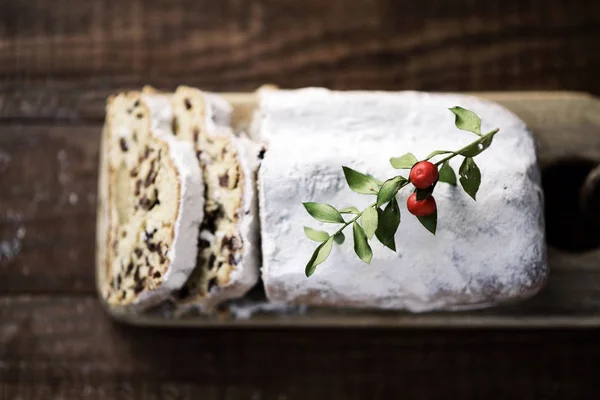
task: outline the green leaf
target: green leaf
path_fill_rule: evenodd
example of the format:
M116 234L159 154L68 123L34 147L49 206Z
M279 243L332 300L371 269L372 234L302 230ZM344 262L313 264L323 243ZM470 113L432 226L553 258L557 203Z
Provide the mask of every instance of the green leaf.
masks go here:
M480 142L476 143L473 144L461 152L460 154L466 157L474 157L478 155L490 146L493 140L494 135L490 135Z
M395 196L387 205L383 211L380 210L379 221L377 229L375 232L377 239L385 246L394 251L396 251L395 241L394 237L400 223L401 217L398 203Z
M307 237L312 240L319 242L321 242L325 241L329 238L329 234L326 232L313 229L309 227L304 227L304 231Z
M362 213L361 220L362 226L367 237L371 239L375 233L378 223L378 215L377 211L373 208L369 207Z
M459 173L460 177L459 180L462 186L467 193L476 201L476 195L480 186L481 178L481 173L478 167L473 159L469 157L466 157L461 165L459 169Z
M433 192L435 187L435 184L425 189L415 189L416 197L418 201L420 201L425 199L430 196Z
M379 186L374 178L368 175L363 174L348 167L343 166L343 169L346 180L351 190L361 194L375 194L379 191Z
M345 240L345 236L341 231L334 236L334 241L339 245L343 244Z
M442 150L437 150L432 152L426 157L427 158L424 160L428 160L438 155L444 154L448 154L452 153L452 151Z
M439 176L438 180L441 182L447 183L456 187L457 183L456 175L453 169L450 165L448 161L446 161L442 166L439 171Z
M338 211L342 214L359 214L360 212L356 207L352 206L350 206Z
M317 220L321 222L330 223L346 223L341 215L335 208L330 205L321 203L311 202L306 202L302 204L310 215Z
M353 227L354 249L359 258L363 261L368 264L371 262L373 254L366 235L362 227L358 223L354 222Z
M397 176L390 179L385 182L380 189L377 198L377 207L380 207L384 204L388 202L395 197L397 193L402 186L407 180L401 176Z
M322 263L327 259L330 254L333 244L333 237L330 237L328 240L322 243L317 247L308 263L305 268L305 273L308 278L315 272L317 266Z
M437 211L436 209L433 213L427 216L421 217L417 217L421 224L429 231L433 234L435 235L436 231L437 223Z
M456 106L449 109L451 112L455 114L455 124L457 128L463 130L471 132L481 136L481 120L476 114L471 111L458 106Z
M390 162L393 168L398 169L408 169L412 168L413 165L418 162L417 158L411 153L408 153L400 157L395 157L390 159Z

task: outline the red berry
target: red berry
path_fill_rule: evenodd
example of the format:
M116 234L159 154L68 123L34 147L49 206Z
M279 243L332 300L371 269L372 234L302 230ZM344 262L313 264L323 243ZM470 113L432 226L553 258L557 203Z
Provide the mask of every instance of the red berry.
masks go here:
M438 170L436 166L432 163L428 161L422 161L415 164L410 171L409 178L412 184L417 188L421 189L425 189L429 187L437 181L438 177Z
M427 216L435 212L436 208L436 204L435 200L432 195L422 200L418 200L415 192L408 197L407 204L408 211L412 214L416 216L422 217Z

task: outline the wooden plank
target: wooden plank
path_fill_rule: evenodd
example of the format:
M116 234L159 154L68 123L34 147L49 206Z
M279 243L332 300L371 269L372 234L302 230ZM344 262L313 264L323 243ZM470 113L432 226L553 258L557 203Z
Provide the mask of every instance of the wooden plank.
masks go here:
M387 398L396 393L408 398L553 398L557 397L590 398L596 393L595 379L600 350L595 331L577 330L565 332L505 331L331 330L294 331L286 330L184 330L140 329L114 324L105 316L96 300L90 297L21 297L0 298L0 398L46 399L51 398L77 399L84 398L117 400L134 398L221 399L294 399L319 398L338 399Z
M32 126L11 125L2 127L0 138L0 293L31 292L93 292L94 236L97 170L100 127L62 126Z
M114 310L109 311L118 320L140 326L157 327L196 327L201 328L224 327L234 328L257 327L331 327L428 328L517 328L521 329L534 328L543 328L547 329L562 327L571 328L596 327L600 326L600 274L595 271L561 270L562 265L554 265L551 260L552 271L548 283L542 291L531 299L514 304L473 311L429 313L417 314L396 311L319 308L309 308L305 310L291 310L284 316L276 311L256 313L247 318L236 319L234 315L217 318L189 314L181 318L166 319L160 312L153 311L138 315L127 315L119 314ZM596 252L593 264L596 268L598 255Z
M323 86L339 89L409 89L454 91L475 90L533 90L572 89L600 93L600 82L596 73L600 65L600 52L594 51L600 41L600 3L586 0L527 0L506 0L500 8L496 3L455 0L408 4L381 0L330 1L308 0L299 3L293 0L234 0L114 1L39 0L34 2L1 2L0 13L6 22L0 26L0 75L4 78L0 86L0 118L8 119L37 117L62 120L101 119L104 99L110 92L152 84L167 90L183 83L216 91L250 91L264 83L274 83L282 87Z

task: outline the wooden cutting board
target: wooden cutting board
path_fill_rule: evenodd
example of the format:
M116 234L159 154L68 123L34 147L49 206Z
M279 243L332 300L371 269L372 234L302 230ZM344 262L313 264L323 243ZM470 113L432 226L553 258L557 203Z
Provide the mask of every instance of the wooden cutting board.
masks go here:
M600 326L600 217L597 213L599 179L591 179L600 175L596 168L600 163L600 99L587 94L574 92L506 92L484 93L470 93L500 103L525 121L536 137L539 148L539 159L546 199L546 218L549 247L548 260L551 271L548 283L544 290L532 299L518 304L476 311L447 313L410 314L403 312L332 309L321 308L282 317L274 313L257 314L248 319L209 318L193 314L180 319L165 319L158 314L135 316L113 315L120 320L139 325L178 326L346 326L399 327L523 327ZM234 106L234 126L238 129L247 129L256 105L255 94L227 93L223 96ZM587 180L586 196L584 200L581 191ZM585 199L587 206L585 213L581 204Z

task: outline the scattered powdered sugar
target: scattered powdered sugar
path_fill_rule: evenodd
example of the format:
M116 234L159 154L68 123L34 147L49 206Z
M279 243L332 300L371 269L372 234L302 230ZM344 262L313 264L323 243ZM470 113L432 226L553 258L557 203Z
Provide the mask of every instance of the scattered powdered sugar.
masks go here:
M66 150L63 149L58 152L57 156L58 166L58 174L57 179L61 185L65 185L71 181L71 176L68 171L69 163Z
M78 197L77 193L73 192L70 192L68 200L70 205L76 205L78 202L79 197Z
M370 307L423 311L440 309L479 308L500 302L528 297L537 292L545 281L547 273L542 194L533 138L522 121L499 105L469 96L410 92L389 93L375 92L332 92L322 89L265 92L261 96L261 135L269 144L259 175L263 254L263 278L269 299L276 302L289 302L298 304ZM475 203L460 187L439 184L435 193L439 215L437 235L433 236L406 210L405 203L410 189L401 190L398 196L402 219L396 238L397 253L390 251L374 240L372 244L374 256L370 266L359 260L353 252L351 230L346 232L346 244L334 248L328 260L309 279L304 276L304 266L317 245L305 238L302 227L307 226L332 232L333 225L317 223L302 208L302 201L324 202L339 207L354 205L361 209L373 202L372 197L355 194L347 187L341 169L342 164L382 179L409 172L394 170L389 164L389 158L412 151L420 160L436 149L457 149L473 141L473 134L455 129L453 116L447 109L455 105L471 109L482 117L484 133L499 126L500 130L491 147L475 159L482 172L482 184ZM455 158L450 163L456 172L462 160Z
M229 306L229 310L235 319L245 320L250 318L259 313L273 313L282 316L304 314L306 311L306 306L296 306L281 302L256 301L246 300L232 302Z
M0 265L2 266L6 265L11 261L18 255L20 251L21 245L20 241L15 237L5 240L0 241Z
M6 171L11 160L11 155L6 152L5 152L0 149L0 174Z
M62 149L57 153L58 168L57 171L57 180L63 189L58 201L57 206L63 206L67 204L71 206L76 206L79 202L80 198L78 193L70 191L68 186L72 181L72 173L69 169L70 167L70 163L68 159L68 154L66 150ZM32 202L32 206L36 207L39 202L49 199L49 192L36 189L33 201ZM87 195L87 199L88 203L93 204L95 203L95 194L92 193Z
M26 235L26 230L25 226L22 222L22 215L9 209L6 213L6 220L13 223L16 227L13 236L3 240L0 237L0 266L2 267L7 265L17 257L20 253L22 245L22 242Z

